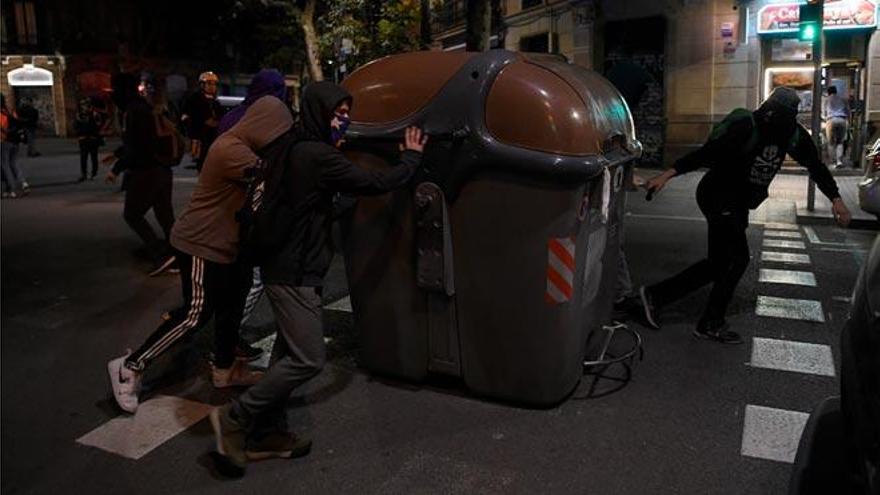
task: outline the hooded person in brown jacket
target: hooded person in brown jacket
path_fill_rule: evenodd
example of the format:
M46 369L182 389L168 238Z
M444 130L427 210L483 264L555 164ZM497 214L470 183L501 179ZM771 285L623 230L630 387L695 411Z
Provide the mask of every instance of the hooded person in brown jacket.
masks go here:
M248 369L245 360L235 359L235 348L238 342L238 331L245 297L250 286L251 269L236 262L240 230L234 214L245 204L247 171L256 165L258 158L254 151L261 149L289 131L293 123L291 114L278 98L267 96L256 101L248 110L240 122L214 142L210 149L189 204L174 226L170 239L179 263L184 305L171 314L137 350L109 362L108 370L116 401L124 411L136 411L142 374L149 363L181 339L205 325L213 316L215 320L215 357L212 379L215 388L255 384L262 374Z

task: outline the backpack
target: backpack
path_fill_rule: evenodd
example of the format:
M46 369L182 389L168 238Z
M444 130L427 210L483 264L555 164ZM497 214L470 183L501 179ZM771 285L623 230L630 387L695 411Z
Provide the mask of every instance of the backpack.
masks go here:
M255 165L245 171L246 189L245 200L241 209L236 212L235 217L239 224L239 259L253 265L257 265L267 257L279 252L286 242L289 229L294 220L294 211L285 201L280 186L287 169L286 165L295 141L293 141L276 155L268 159L260 158Z
M185 148L185 143L184 139L172 121L162 113L154 113L155 130L157 139L156 152L156 159L162 165L168 167L173 167L179 165L183 157Z

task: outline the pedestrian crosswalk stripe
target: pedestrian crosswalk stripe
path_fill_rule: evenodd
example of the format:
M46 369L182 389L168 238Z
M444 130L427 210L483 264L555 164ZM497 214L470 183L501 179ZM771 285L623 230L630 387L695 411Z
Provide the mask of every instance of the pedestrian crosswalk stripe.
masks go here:
M764 236L767 237L780 238L801 239L802 237L800 233L796 231L770 230L764 230Z
M170 439L187 429L207 416L213 406L177 397L161 395L140 404L135 415L125 415L114 418L76 440L80 444L95 447L128 458L136 460L141 458Z
M353 310L351 305L351 301L350 296L347 296L330 304L325 306L324 309L327 310L335 311L352 312Z
M754 337L750 364L755 367L834 377L835 373L831 346L784 340Z
M759 272L759 282L764 283L772 283L816 287L817 283L814 274L811 272L791 270L782 270L761 268Z
M803 250L807 249L804 242L800 241L782 240L765 238L763 241L763 246L773 248L781 248Z
M809 417L807 413L746 404L741 449L741 455L746 456L787 463L794 461L800 439Z
M774 251L763 251L761 254L761 262L775 262L789 264L796 264L807 265L811 264L811 260L808 254L778 252Z
M764 228L766 229L789 230L798 230L799 228L797 224L783 223L768 222L763 224Z
M769 317L801 320L825 323L825 319L822 307L821 302L813 300L793 299L758 295L756 310L756 315Z

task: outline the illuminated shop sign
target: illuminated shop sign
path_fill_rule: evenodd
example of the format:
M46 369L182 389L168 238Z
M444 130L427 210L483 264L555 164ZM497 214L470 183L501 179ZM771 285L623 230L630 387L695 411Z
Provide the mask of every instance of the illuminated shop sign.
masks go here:
M823 25L825 30L837 30L873 28L877 26L877 6L875 2L870 0L839 0L826 2L824 8L824 20ZM765 5L758 13L758 34L769 34L797 32L799 25L799 3Z

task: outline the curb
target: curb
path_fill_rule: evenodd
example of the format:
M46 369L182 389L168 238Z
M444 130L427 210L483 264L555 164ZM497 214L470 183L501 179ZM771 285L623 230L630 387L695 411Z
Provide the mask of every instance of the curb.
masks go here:
M835 220L830 216L807 214L803 214L799 211L797 215L797 224L802 225L836 225ZM849 229L864 230L880 230L880 223L877 219L853 218L847 228Z

